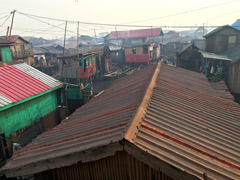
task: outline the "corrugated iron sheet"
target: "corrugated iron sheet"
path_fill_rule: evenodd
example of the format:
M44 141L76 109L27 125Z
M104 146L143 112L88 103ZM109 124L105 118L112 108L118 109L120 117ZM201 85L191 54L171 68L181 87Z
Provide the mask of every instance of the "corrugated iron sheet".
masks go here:
M228 57L229 56L224 55L220 55L213 53L206 52L201 50L198 51L201 53L204 58L210 59L214 59L226 61L230 61L230 62L233 60Z
M17 102L24 99L43 92L50 89L61 85L61 83L53 78L43 73L24 63L20 63L22 64L9 65L5 65L7 66L0 67L0 107L1 107L5 106L14 102Z
M13 101L8 98L7 98L4 96L0 94L0 107L2 107L9 104L13 102Z
M132 118L137 107L142 98L156 67L155 65L152 65L147 68L120 79L116 82L112 83L110 87L104 91L104 93L99 96L80 108L71 115L68 120L65 120L59 125L36 138L32 143L15 154L2 170L14 171L14 173L18 172L19 168L22 169L24 165L36 164L71 154L73 154L93 148L100 147L122 140L127 125ZM59 161L57 165L44 166L44 170L54 168L64 166ZM27 170L29 173L39 171L38 166L36 168Z
M201 178L206 175L208 179L240 179L240 133L239 117L240 111L239 105L230 100L217 97L218 94L213 91L207 81L202 75L178 68L163 66L160 71L146 115L135 139L134 144L156 157L182 170Z
M42 82L46 84L52 88L56 87L61 85L61 82L42 72L24 63L20 64L18 64L12 65L16 68L29 75Z
M136 30L122 31L115 31L111 32L111 34L109 39L119 39L136 38L141 38L148 37L159 36L163 35L162 30L161 28L153 28L149 29L140 29Z
M201 179L206 176L209 179L239 179L240 175L240 155L239 151L240 147L240 124L239 126L240 110L239 105L230 100L222 98L211 86L204 75L179 68L171 67L162 64L161 68L159 73L154 73L156 66L151 66L121 79L115 82L99 96L93 99L87 104L77 110L68 120L64 120L60 125L41 135L30 144L15 154L1 170L8 175L21 175L31 173L35 173L68 165L75 164L83 159L70 159L71 156L85 152L99 155L99 151L105 154L111 150L112 144L123 140L126 132L133 131L134 139L124 139L134 144L136 149L145 151L153 157L187 173ZM150 99L150 103L146 102L147 108L146 115L144 111L140 110L143 106L138 105L146 99ZM135 112L142 112L144 115L143 119L137 118L139 114ZM92 161L96 159L87 157L84 162ZM133 127L132 124L140 124L139 128ZM133 119L138 121L137 123L132 121ZM147 90L154 88L151 92ZM152 81L156 78L156 83ZM105 146L110 148L101 148ZM63 159L67 162L65 165Z

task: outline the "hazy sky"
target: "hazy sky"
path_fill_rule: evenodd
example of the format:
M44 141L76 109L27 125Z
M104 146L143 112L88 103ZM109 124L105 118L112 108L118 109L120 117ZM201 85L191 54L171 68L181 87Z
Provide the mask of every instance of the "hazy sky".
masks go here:
M127 24L127 23L139 25L162 26L194 26L211 25L221 25L230 24L230 25L240 18L240 0L203 0L199 1L187 0L143 0L123 0L119 1L109 0L0 0L1 3L0 10L0 35L5 35L7 27L10 23L11 18L8 19L2 27L2 24L7 18L5 13L9 13L15 9L19 12L48 17L70 20L104 23L121 24ZM43 19L38 20L30 18L16 12L12 34L18 34L24 36L30 36L54 38L63 36L64 22L60 22ZM80 34L94 35L94 28L97 33L107 31L109 32L115 30L115 27L92 25L88 25L80 24ZM75 35L77 27L76 23L68 24L68 37ZM121 27L117 26L117 30L134 29L138 29L133 27ZM217 5L223 3L228 3L226 4L191 12L193 10ZM189 12L181 15L166 17L167 16L183 12ZM54 28L53 26L59 26L59 28ZM169 28L163 28L163 30L167 30ZM152 20L147 19L159 18ZM174 30L182 30L178 28Z

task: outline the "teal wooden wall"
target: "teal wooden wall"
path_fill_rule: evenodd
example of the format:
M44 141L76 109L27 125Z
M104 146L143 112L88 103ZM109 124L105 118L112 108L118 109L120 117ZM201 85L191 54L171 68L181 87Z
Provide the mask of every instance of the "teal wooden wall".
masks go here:
M19 104L10 108L0 111L0 133L5 133L5 136L8 137L13 133L25 127L29 126L35 121L39 120L40 118L57 109L58 105L57 100L57 95L56 91L53 91L38 97L30 100L21 104Z

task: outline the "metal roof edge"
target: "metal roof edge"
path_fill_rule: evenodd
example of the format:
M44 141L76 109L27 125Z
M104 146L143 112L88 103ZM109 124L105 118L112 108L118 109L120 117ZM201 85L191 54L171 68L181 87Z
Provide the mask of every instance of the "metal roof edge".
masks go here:
M148 107L148 105L151 100L152 95L154 87L155 87L157 78L160 71L161 65L163 63L159 62L158 63L158 64L153 75L151 80L146 90L145 94L142 99L133 117L133 118L129 123L124 131L124 139L128 140L129 142L133 142L135 135L139 128L141 124L141 122L145 115Z
M60 85L55 87L48 90L35 95L29 97L13 103L7 105L0 108L0 112L5 110L7 109L23 103L36 98L51 92L62 87L64 85L62 84Z
M123 149L123 145L120 140L107 145L103 145L103 146L80 151L81 152L76 152L70 155L66 155L59 157L54 157L50 159L33 162L24 166L19 166L13 169L9 169L6 165L1 169L0 170L0 175L1 175L5 174L7 177L11 177L22 176L23 174L27 175L39 173L45 171L52 169L59 168L65 166L70 166L74 164L80 163L84 163L93 161L101 159L106 157L115 155L116 152L124 150Z

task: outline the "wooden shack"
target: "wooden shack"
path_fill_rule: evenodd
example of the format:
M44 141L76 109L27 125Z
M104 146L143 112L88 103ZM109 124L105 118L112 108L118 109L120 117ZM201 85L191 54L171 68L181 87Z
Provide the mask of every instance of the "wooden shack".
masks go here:
M232 59L232 62L230 66L229 73L229 80L228 87L232 93L237 94L239 94L236 96L239 96L240 92L240 43L238 43L237 46L234 47L223 53L225 55ZM240 97L238 97L238 101L239 99L240 101Z
M122 46L109 46L109 47L111 54L112 63L119 65L117 66L122 66L125 62L125 60L124 47Z
M33 53L31 48L29 48L29 42L22 37L18 35L14 35L6 38L9 40L13 42L13 46L10 47L12 55L13 60L15 61L19 60L23 60L25 63L30 64L30 57L33 56ZM2 37L5 38L7 37Z
M76 52L72 55L63 56L58 58L59 62L60 78L65 82L76 84L78 84L81 82L89 82L89 78L91 78L95 75L98 79L99 73L102 74L111 70L111 57L109 49L106 47L100 46L102 47L99 46L95 47L84 47L79 50L79 55L76 54Z
M180 53L177 53L176 58L176 66L179 67L190 70L197 72L199 72L199 68L202 64L201 57L200 53L198 52L199 48L198 48L192 44L190 44L184 48Z
M228 77L230 64L232 60L228 56L219 54L211 53L201 50L192 44L186 47L183 51L178 54L177 53L176 66L179 67L193 71L202 73L212 81L217 81L222 79L226 80L226 84L228 81ZM213 72L211 72L211 68L213 68Z
M125 63L146 63L148 64L153 58L153 44L146 43L143 43L139 44L125 45Z
M212 31L204 36L206 44L206 49L204 49L208 52L219 54L220 54L226 51L235 46L236 46L236 44L240 42L240 31L228 25L227 25L216 28Z

